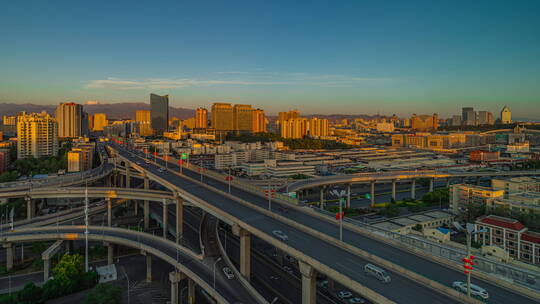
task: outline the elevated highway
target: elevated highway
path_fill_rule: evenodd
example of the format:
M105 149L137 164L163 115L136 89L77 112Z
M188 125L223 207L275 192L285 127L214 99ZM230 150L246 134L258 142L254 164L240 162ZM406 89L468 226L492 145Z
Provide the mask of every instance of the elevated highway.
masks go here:
M299 260L302 271L304 293L313 291L309 286L315 282L315 271L325 274L334 280L376 302L395 302L402 303L413 298L419 303L454 303L472 301L463 299L462 295L447 287L455 280L464 279L457 267L452 269L366 237L344 228L344 237L348 243L336 241L338 230L336 225L321 220L304 212L288 212L268 210L268 199L236 187L231 188L231 194L227 194L227 183L200 176L199 172L184 168L183 174L177 173L178 167L169 163L169 171L157 171L160 167L153 164L135 165L144 161L144 157L125 150L116 144L111 145L118 151L118 158L146 174L151 179L180 194L180 196L206 211L232 225L241 239L242 248L249 247L249 235L253 234ZM393 280L391 286L384 285L365 276L361 269L365 263L383 260L376 258L385 252L384 257L396 257L400 264L405 264L416 270L415 274L392 262L380 265L389 269ZM532 300L487 283L490 292L494 295L494 303L501 303L518 295L526 303ZM289 240L283 243L272 235L272 230L281 230L289 236ZM249 278L249 258L244 255L240 264L248 264L240 268L243 275ZM307 301L303 297L303 303L314 303L314 299L307 295ZM378 249L371 254L364 249ZM432 276L438 280L433 282Z
M431 170L429 171L403 171L387 172L365 173L321 177L302 180L291 183L286 187L286 191L294 192L306 189L329 186L339 184L350 184L367 183L388 182L421 179L446 179L459 178L482 177L500 177L523 176L540 176L540 170L528 171L513 171L491 172L454 172L450 173Z

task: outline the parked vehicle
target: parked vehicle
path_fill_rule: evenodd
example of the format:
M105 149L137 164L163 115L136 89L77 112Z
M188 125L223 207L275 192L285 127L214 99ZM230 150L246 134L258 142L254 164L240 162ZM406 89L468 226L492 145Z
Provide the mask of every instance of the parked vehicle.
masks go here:
M366 302L365 299L357 297L353 297L355 298L351 298L347 301L351 304L364 304Z
M364 267L364 272L369 275L373 276L379 280L385 283L390 283L391 279L387 272L381 268L372 264L366 264Z

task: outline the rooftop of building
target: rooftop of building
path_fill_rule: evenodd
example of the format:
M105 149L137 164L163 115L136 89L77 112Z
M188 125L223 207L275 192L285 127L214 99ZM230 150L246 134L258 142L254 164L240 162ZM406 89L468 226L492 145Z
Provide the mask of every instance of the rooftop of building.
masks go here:
M493 226L509 229L516 231L520 231L527 228L522 224L522 223L515 219L508 218L494 215L489 215L487 216L483 216L477 219L476 222Z
M540 244L540 233L535 232L531 231L527 231L521 235L521 240L530 242L538 244Z

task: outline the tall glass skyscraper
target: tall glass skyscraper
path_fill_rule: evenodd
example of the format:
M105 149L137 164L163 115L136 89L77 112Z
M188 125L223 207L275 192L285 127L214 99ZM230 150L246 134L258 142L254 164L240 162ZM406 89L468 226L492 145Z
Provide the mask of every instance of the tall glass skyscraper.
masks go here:
M169 115L168 112L168 108L169 96L167 95L162 96L154 94L150 94L151 116L151 127L154 131L156 135L161 135L168 130L168 119Z

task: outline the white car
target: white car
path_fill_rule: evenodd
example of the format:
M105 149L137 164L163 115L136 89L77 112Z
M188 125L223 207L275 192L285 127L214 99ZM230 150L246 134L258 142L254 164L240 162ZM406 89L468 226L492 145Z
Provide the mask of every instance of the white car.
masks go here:
M228 279L230 280L234 278L234 274L230 268L229 267L225 267L222 269L224 274L227 278Z
M339 291L341 292L337 292L339 293L337 294L340 299L346 299L352 297L352 293L349 291Z
M273 230L272 232L274 236L275 236L283 241L287 241L288 240L288 236L280 230Z
M490 297L489 296L488 292L484 289L476 285L472 284L471 285L471 296L472 296L481 300L486 300ZM456 290L466 294L467 292L467 284L464 282L460 281L457 281L453 282L452 287Z

